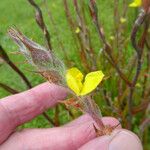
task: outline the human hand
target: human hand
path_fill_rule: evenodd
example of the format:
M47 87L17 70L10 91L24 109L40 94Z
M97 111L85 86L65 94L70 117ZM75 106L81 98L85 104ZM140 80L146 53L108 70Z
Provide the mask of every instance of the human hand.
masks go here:
M25 92L4 98L0 102L0 150L61 150L77 150L75 149L84 150L108 150L106 149L113 150L142 150L141 142L135 134L127 130L121 128L121 126L117 127L112 133L111 135L107 135L96 138L96 134L93 127L94 122L90 116L84 115L73 121L61 127L58 127L46 129L24 129L21 131L15 131L16 127L24 123L29 121L41 113L48 108L56 105L58 101L63 99L66 97L66 93L65 89L59 86L53 84L45 83ZM110 117L103 117L104 124L108 124L112 126L117 125L118 121L114 118Z

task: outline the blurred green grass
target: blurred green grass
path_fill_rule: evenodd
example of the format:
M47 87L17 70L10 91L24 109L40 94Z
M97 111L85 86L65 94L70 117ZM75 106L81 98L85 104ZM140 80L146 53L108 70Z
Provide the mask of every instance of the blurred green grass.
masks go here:
M12 1L8 0L4 0L0 2L0 11L3 13L0 13L0 43L8 53L12 61L16 63L18 67L22 70L31 82L33 86L37 85L45 81L41 77L26 70L27 68L28 70L32 69L30 65L26 64L23 64L24 60L25 60L23 56L19 55L14 55L10 53L18 50L18 48L7 35L7 31L9 27L13 26L17 26L23 33L32 39L45 46L43 35L41 31L37 25L34 18L34 9L30 5L27 0L14 0ZM77 55L73 38L71 37L71 33L66 20L63 4L62 0L49 0L48 3L49 8L53 16L58 29L59 35L61 39L64 44L65 50L71 62L80 68L81 68L80 62ZM100 16L106 32L107 37L111 36L112 32L113 16L113 2L109 0L110 1L105 1L101 0L100 3L98 0L98 6L100 10ZM6 83L8 85L20 91L26 90L26 87L17 74L13 72L11 68L10 68L5 64L0 67L0 82ZM46 10L42 1L43 0L35 0L39 5L43 11L44 19L46 23L51 34L51 39L54 50L58 56L63 59L64 57L57 42L56 35L51 24ZM40 116L35 119L29 123L25 124L24 127L39 127L48 126L48 122L41 116ZM93 26L92 23L89 25L92 32L92 38L94 49L97 54L101 46L97 37L97 35ZM0 98L7 96L9 93L1 89L0 90ZM134 18L129 15L128 18L128 22L132 22ZM70 5L72 14L75 12L70 1ZM49 113L52 117L54 114L54 110L50 110ZM64 123L69 119L64 117L61 121ZM110 82L108 88L111 88L115 84ZM129 31L131 28L131 24L128 25ZM115 89L113 93L115 94ZM125 34L129 34L128 32Z

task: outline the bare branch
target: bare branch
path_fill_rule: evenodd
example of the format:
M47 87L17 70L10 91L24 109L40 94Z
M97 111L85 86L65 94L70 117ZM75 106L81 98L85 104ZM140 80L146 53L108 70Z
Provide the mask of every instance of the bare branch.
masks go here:
M56 126L53 120L48 116L46 112L43 112L42 114L47 121L54 126Z
M41 29L42 30L44 35L47 42L47 47L48 45L49 50L52 50L52 47L50 39L50 35L44 21L41 9L39 7L35 2L34 0L28 0L31 5L35 8L36 13L35 14L35 18L38 25Z
M20 92L16 90L7 85L3 83L0 83L0 87L12 94L16 94Z
M9 59L9 57L1 45L0 46L0 55L9 66L19 75L26 84L28 88L32 88L32 86L28 79L27 78L21 70Z
M69 59L65 50L65 48L61 39L60 34L59 36L59 31L56 24L51 12L48 7L47 0L44 0L45 7L47 11L48 15L53 26L53 28L55 32L58 43L59 44L62 51L63 51L65 59L64 57L64 59L68 64L69 60Z
M136 73L132 81L132 87L130 87L130 91L128 101L128 128L131 128L132 116L132 99L135 87L136 84L141 71L142 61L142 57L144 46L146 41L146 37L148 28L149 25L146 25L140 41L140 43L139 45L136 41L137 34L139 30L139 29L144 22L146 18L146 12L142 10L140 14L135 22L135 23L132 30L131 37L131 41L134 48L137 54L137 66Z
M90 0L90 5L89 9L90 7L91 16L93 20L93 22L98 32L99 36L99 37L102 41L104 45L105 48L104 49L106 53L109 56L105 58L109 58L107 59L110 63L116 70L119 75L125 82L129 87L132 86L131 82L130 82L120 69L117 63L116 62L115 58L113 57L112 52L113 51L112 48L106 40L104 32L102 27L99 22L98 17L98 11L97 6L95 0Z

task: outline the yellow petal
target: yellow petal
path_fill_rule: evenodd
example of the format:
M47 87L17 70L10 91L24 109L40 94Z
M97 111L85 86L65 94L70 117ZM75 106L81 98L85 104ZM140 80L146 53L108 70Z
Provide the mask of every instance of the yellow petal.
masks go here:
M104 76L103 72L101 71L94 71L96 72L92 72L86 75L84 85L83 83L83 87L80 94L82 96L87 94L94 90L102 80Z
M83 85L82 86L83 74L76 68L72 68L68 70L66 74L66 79L68 87L78 95L79 95Z
M82 81L83 79L83 75L80 70L79 70L75 67L74 67L70 69L66 72L72 75L76 80L78 80Z
M129 3L129 7L140 7L142 4L142 0L133 0L135 1L130 4Z

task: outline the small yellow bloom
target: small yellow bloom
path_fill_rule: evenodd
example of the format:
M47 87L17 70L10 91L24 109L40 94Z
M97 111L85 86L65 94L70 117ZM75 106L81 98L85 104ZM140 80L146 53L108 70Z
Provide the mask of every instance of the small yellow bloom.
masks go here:
M80 28L78 26L75 31L75 33L78 33L76 34L80 33Z
M141 84L139 83L138 82L135 86L139 88L141 87Z
M142 4L142 0L134 0L130 5L129 3L129 7L140 7Z
M116 38L114 36L110 36L110 39L113 40Z
M52 3L52 7L55 8L56 8L56 4L54 3Z
M126 18L121 17L120 20L120 21L122 24L126 22L127 21Z
M95 89L102 80L104 76L103 72L101 71L96 71L88 73L85 77L84 82L83 81L83 77L84 77L82 73L76 68L72 68L68 70L66 74L66 80L68 85L71 90L75 92L78 96L83 96L89 93Z

